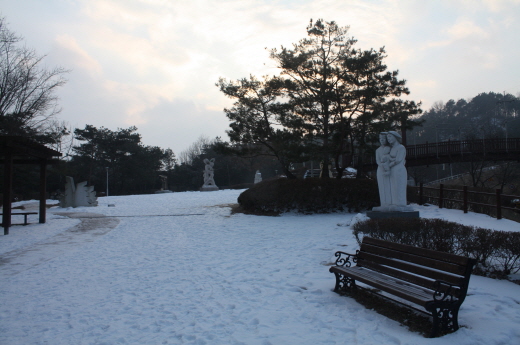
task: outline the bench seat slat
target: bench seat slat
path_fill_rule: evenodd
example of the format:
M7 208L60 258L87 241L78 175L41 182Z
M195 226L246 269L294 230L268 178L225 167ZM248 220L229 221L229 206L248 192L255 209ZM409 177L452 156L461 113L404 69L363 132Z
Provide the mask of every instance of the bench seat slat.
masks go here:
M28 222L27 217L30 215L35 215L39 213L37 212L13 212L11 213L11 217L14 215L23 215L24 217L24 221L23 225L28 225ZM3 216L3 213L0 213L0 216ZM2 226L4 226L4 225L2 222ZM13 224L11 225L15 225L17 224ZM3 218L2 221L3 222Z
M413 284L421 286L428 289L434 289L434 284L435 280L443 280L438 278L434 279L427 278L419 275L409 273L392 267L381 265L376 264L372 262L363 262L362 266L358 263L358 267L364 267L381 273L387 275L409 282ZM458 298L460 297L460 287L453 287L450 294ZM462 278L452 281L445 280L450 283L460 286L463 282ZM447 287L445 289L441 289L441 291L446 291Z
M11 212L11 214L23 214L21 215L26 214L38 214L38 212ZM3 215L3 213L0 213L0 215Z
M353 267L332 267L331 270L353 278L362 282L368 284L381 290L387 292L424 307L426 303L433 300L433 290L429 290L394 278L386 275L357 266Z

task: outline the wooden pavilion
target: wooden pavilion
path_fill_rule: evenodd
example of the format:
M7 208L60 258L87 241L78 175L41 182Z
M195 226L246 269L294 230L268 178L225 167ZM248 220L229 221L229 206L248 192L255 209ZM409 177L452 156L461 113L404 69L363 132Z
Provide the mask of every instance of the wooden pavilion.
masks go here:
M56 163L59 161L53 157L63 156L60 152L48 148L27 138L19 136L0 136L0 161L4 166L3 199L2 225L4 228L4 235L9 234L9 229L11 225L12 208L11 204L13 196L12 188L13 172L14 165L19 164L31 164L40 166L39 223L46 223L46 191L47 165Z

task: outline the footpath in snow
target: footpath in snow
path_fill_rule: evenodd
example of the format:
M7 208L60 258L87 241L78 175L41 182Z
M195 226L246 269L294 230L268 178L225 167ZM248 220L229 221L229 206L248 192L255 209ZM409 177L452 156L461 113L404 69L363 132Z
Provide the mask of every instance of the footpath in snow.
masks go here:
M427 339L402 327L398 323L333 292L334 276L327 271L337 250L355 252L358 246L349 226L353 219L363 215L347 214L306 215L286 214L279 217L267 217L230 213L230 204L234 204L241 191L227 190L207 193L195 192L99 198L99 206L94 208L51 208L47 224L37 224L37 218L30 218L32 225L12 227L8 236L0 237L0 344L47 344L58 345L81 344L444 344L520 344L520 286L510 282L472 276L467 298L460 311L459 322L463 327L455 333L437 339ZM497 220L484 215L413 205L425 217L435 217L498 230L520 231L518 223L506 220Z

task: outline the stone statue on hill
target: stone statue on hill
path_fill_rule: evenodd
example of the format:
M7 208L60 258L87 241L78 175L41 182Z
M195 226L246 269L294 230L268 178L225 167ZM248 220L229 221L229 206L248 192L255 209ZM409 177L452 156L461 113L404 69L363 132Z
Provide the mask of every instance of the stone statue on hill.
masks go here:
M216 191L220 189L216 186L214 179L214 165L215 159L213 158L211 159L204 159L205 167L203 174L204 181L204 185L201 187L201 191Z
M254 180L254 184L258 183L262 181L262 177L260 171L258 170L257 169Z

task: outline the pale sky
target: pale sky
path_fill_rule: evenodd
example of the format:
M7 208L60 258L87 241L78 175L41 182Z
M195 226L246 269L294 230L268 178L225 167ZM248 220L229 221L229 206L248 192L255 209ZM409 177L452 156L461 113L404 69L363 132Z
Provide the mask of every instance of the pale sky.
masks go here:
M423 102L423 110L428 110L435 102L471 98L482 92L505 92L517 95L520 91L520 0L0 0L0 15L6 18L10 30L24 37L26 45L47 56L45 63L49 68L57 66L72 70L67 76L69 82L58 91L62 111L57 118L82 129L87 124L114 130L136 125L144 144L170 148L178 155L202 135L211 138L218 136L227 141L228 120L222 109L231 105L231 101L221 94L215 84L220 77L233 80L253 75L279 74L266 49L289 46L306 37L306 28L311 18L337 22L341 26L351 26L348 35L359 40L355 47L362 49L386 47L388 70L399 70L399 77L406 80L411 93L407 99Z

